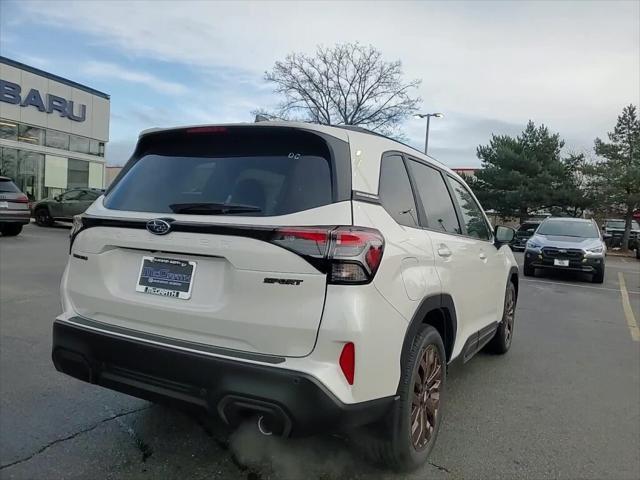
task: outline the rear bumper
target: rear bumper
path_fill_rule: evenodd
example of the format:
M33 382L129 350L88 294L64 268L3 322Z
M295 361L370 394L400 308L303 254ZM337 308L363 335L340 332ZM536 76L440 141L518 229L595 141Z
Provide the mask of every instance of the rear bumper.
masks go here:
M149 400L191 405L220 416L226 422L233 426L249 416L264 416L273 427L273 431L285 435L299 436L363 425L376 421L387 413L395 400L394 396L353 404L343 404L315 378L307 374L283 368L214 356L204 351L186 350L155 344L143 339L127 338L106 332L101 332L56 320L53 326L52 359L57 370L84 381Z
M0 210L0 223L27 224L30 222L30 210L23 210L14 211L8 210Z

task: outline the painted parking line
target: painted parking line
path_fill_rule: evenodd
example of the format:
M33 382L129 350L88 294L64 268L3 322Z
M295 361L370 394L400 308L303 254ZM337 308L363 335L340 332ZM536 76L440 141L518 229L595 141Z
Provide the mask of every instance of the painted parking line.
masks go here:
M640 342L640 330L636 321L631 305L625 283L624 276L622 272L618 272L619 282L623 309L625 316L627 324L629 328L632 339L637 342Z
M618 289L606 287L601 287L586 285L570 283L559 282L521 278L520 281L528 283L546 284L587 289L615 292L616 294L621 291ZM627 291L627 295L640 295L640 291ZM618 273L621 274L621 272Z

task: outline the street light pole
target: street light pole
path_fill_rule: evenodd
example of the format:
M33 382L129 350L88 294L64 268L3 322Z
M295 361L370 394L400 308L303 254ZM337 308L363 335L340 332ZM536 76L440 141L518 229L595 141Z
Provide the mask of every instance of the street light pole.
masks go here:
M419 118L426 118L427 120L425 138L425 154L428 154L429 130L430 128L430 118L433 117L441 118L445 115L441 113L427 113L425 114L415 114L414 117Z

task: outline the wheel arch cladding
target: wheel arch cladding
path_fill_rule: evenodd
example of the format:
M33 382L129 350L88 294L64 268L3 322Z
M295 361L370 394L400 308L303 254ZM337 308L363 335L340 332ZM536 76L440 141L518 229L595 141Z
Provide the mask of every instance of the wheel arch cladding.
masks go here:
M452 297L447 294L439 294L424 298L416 310L406 331L401 354L401 366L405 365L413 340L423 325L431 325L438 331L444 343L447 360L448 362L451 358L457 330L457 320L455 308Z

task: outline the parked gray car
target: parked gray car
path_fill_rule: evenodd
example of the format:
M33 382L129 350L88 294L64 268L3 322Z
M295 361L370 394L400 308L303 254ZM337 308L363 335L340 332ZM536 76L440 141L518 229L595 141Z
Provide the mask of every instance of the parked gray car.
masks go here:
M583 272L592 274L592 282L597 283L602 283L604 279L606 246L597 225L593 220L570 218L548 218L542 222L534 234L528 241L525 249L524 266L523 272L525 276L535 276L536 269L545 270L565 270Z
M28 204L29 202L28 197L23 193L20 190L9 177L0 176L0 233L4 236L16 236L22 231L22 227L30 222L30 212Z
M33 207L33 214L37 224L41 226L51 226L57 220L72 221L73 217L82 213L98 198L105 192L101 189L83 188L76 188L65 192L52 198L46 198L36 203Z

